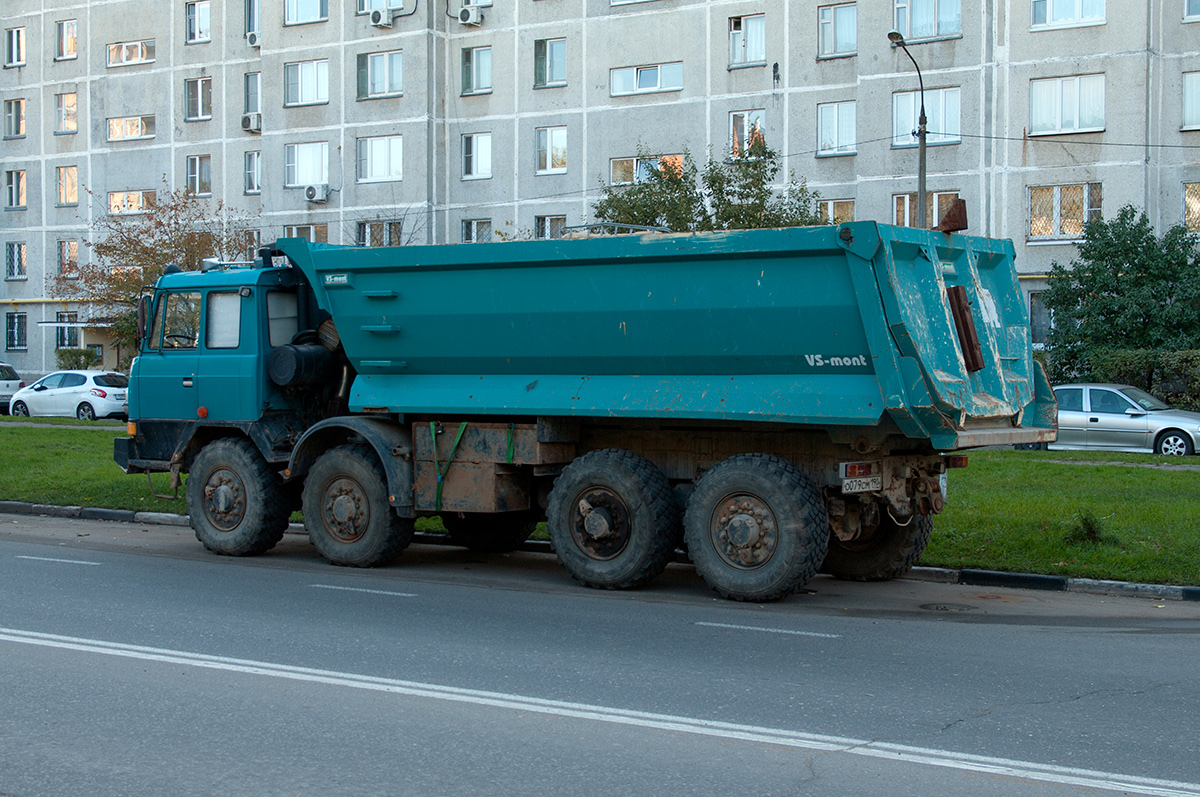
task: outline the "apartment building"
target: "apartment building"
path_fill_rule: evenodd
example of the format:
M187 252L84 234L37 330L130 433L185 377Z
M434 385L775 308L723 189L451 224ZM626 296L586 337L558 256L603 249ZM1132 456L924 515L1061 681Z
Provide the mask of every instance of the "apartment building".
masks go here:
M1069 262L1084 222L1132 202L1162 228L1181 221L1200 232L1200 0L275 0L3 0L3 197L0 225L6 268L0 299L6 325L3 358L28 375L53 370L56 347L98 346L111 366L116 354L95 311L48 296L47 283L81 263L96 214L140 212L165 183L254 214L261 241L289 234L342 244L459 243L509 236L554 237L566 225L586 223L604 185L634 181L658 157L735 158L750 136L761 134L782 157L784 170L820 193L827 216L915 224L917 179L916 119L923 94L928 120L928 215L933 224L953 198L966 200L971 233L1013 238L1038 337L1049 323L1038 297L1052 262ZM921 71L888 39L897 28Z

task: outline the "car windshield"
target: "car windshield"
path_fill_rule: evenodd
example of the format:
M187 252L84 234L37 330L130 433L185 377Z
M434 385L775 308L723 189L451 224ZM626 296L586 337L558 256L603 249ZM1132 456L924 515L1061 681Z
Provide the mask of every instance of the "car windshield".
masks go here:
M18 380L19 376L13 367L8 365L0 365L0 379L11 380Z
M1166 404L1152 395L1138 388L1128 388L1123 391L1126 396L1147 411L1164 410L1171 408Z
M110 373L111 374L97 375L94 379L95 384L103 387L124 388L128 388L128 379L124 374Z

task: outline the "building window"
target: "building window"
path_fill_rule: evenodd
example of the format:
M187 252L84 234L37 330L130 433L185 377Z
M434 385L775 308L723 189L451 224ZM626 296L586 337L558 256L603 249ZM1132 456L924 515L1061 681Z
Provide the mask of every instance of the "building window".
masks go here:
M371 247L400 246L403 242L402 237L402 220L380 220L379 221L357 222L356 239L356 245Z
M189 44L211 41L211 29L210 6L209 0L196 0L185 4L186 36L185 42Z
M619 68L610 70L610 92L612 96L682 90L682 62L638 67Z
M11 170L5 172L5 185L6 189L5 206L9 208L25 208L27 203L26 188L26 170Z
M649 179L652 170L656 169L669 171L677 176L682 174L683 158L679 153L654 157L617 158L610 161L610 183L614 185L631 184Z
M566 38L560 39L539 40L535 41L535 50L534 87L558 86L565 85L567 81L566 72Z
M25 136L25 102L23 98L4 101L4 138L16 138Z
M379 53L361 54L357 55L357 95L359 99L401 95L403 88L402 51L392 51Z
M462 52L462 94L485 93L490 92L492 88L491 47L466 48Z
M464 243L481 242L485 242L490 240L492 235L491 223L491 219L471 219L462 221L462 240Z
M212 194L211 173L211 155L196 155L186 157L186 187L188 191L197 196L208 196Z
M567 169L567 127L547 127L535 129L536 174L566 173Z
M284 106L315 104L328 102L328 70L329 64L328 59L287 64L284 65L285 91Z
M817 106L818 116L818 155L851 154L856 153L856 104L853 100L844 102L820 104Z
M207 120L212 118L212 78L205 77L185 80L185 120L190 121Z
M761 146L765 144L764 132L765 126L765 110L761 109L738 111L730 113L730 155L734 158L738 158L748 154L755 145Z
M1186 229L1190 232L1200 232L1200 182L1185 183L1183 187L1184 203L1184 222Z
M78 324L78 314L74 312L57 312L56 317L56 348L78 348L80 343L79 336L79 328L73 325Z
M260 151L247 151L244 155L244 193L249 194L261 194Z
M925 90L925 102L927 122L926 144L955 143L960 142L960 88L955 88ZM921 97L919 92L901 92L893 95L894 105L894 121L892 147L916 147L919 143L916 134L918 123Z
M463 135L463 179L483 179L492 177L491 133L476 133Z
M6 280L22 280L27 279L27 245L23 242L7 242L5 246Z
M961 35L961 9L960 0L895 0L895 28L908 40Z
M1200 128L1200 72L1191 72L1182 74L1182 128L1187 129L1195 129Z
M729 23L730 65L739 65L765 63L766 59L765 44L765 14L730 18Z
M1051 315L1049 309L1043 302L1043 292L1030 292L1029 297L1029 311L1031 331L1031 342L1035 345L1043 345L1047 343L1051 327Z
M245 0L244 31L246 34L259 32L261 28L261 0Z
M155 119L154 115L142 116L111 118L107 120L108 128L107 141L115 141L154 138L155 133Z
M1196 17L1200 17L1200 0L1185 0L1186 4L1185 9L1185 17L1189 18Z
M358 0L358 7L357 12L361 14L366 13L372 10L403 9L403 0Z
M1101 219L1101 209L1102 191L1100 182L1083 184L1030 187L1029 239L1077 239L1082 237L1085 223Z
M402 136L361 138L357 140L357 182L394 181L402 179Z
M244 74L244 109L243 113L261 113L261 73L254 72Z
M285 24L293 24L313 22L326 20L328 16L328 0L285 0Z
M64 20L56 23L56 51L55 60L68 60L77 58L77 20Z
M832 223L837 224L854 221L855 215L855 201L850 199L842 200L818 200L818 210L821 223L826 224Z
M77 276L78 268L78 259L79 241L74 239L57 240L57 276L73 279Z
M108 53L107 66L112 67L148 63L155 61L155 39L108 44Z
M144 212L156 204L156 192L152 190L139 191L136 190L109 192L109 214L132 214Z
M26 350L28 346L27 339L27 322L25 313L6 313L6 350L12 351L17 350Z
M1105 0L1032 0L1032 26L1064 26L1105 22Z
M818 9L819 27L819 56L840 56L856 54L856 3L848 3L839 5L823 6Z
M285 145L285 186L292 187L328 183L328 142L312 142L308 143Z
M306 239L310 243L328 243L328 224L307 224L305 225L284 226L284 237L297 237Z
M563 234L566 223L566 215L562 216L535 216L535 238L544 240L561 238Z
M5 29L5 40L4 67L13 67L25 65L25 27Z
M916 192L908 194L893 195L895 209L894 222L897 226L915 227L917 223ZM941 217L953 204L959 197L958 192L947 192L939 193L927 192L925 197L926 205L926 216L930 225L935 225Z
M55 95L55 133L77 133L77 94L72 92Z
M1089 75L1041 80L1031 80L1030 85L1030 135L1100 131L1104 130L1105 80L1103 75Z
M57 201L58 206L73 206L78 204L78 167L74 165L56 167Z

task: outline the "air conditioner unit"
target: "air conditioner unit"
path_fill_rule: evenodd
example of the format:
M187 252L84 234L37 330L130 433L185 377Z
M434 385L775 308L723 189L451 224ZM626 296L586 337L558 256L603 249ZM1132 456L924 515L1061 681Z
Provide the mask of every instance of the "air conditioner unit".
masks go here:
M260 45L260 34L257 32L250 32L246 34L246 40L248 45L253 48L258 48Z
M484 19L480 9L475 6L466 6L461 9L458 16L459 22L465 25L480 25Z
M247 113L242 116L241 123L242 130L248 132L259 132L261 129L261 113Z
M325 203L329 192L329 186L321 183L316 185L307 185L304 190L306 200L311 203Z
M370 24L377 27L384 28L388 28L392 27L392 21L388 11L380 9L370 11Z

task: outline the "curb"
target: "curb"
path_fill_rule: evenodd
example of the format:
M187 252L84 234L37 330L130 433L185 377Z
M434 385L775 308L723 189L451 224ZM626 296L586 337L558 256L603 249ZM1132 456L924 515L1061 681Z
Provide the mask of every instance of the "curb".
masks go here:
M1190 602L1200 602L1200 587L1148 584L1047 575L971 569L953 569L929 567L913 567L903 578L908 580L980 586L999 587L1133 597ZM111 509L95 507L60 506L0 500L0 514L31 515L126 522L185 527L190 525L189 516L168 513ZM548 541L528 540L517 549L524 552L553 553L553 548ZM451 544L444 535L417 532L412 539L421 544ZM288 533L305 534L302 524L290 523ZM685 557L677 555L676 561L686 561Z

